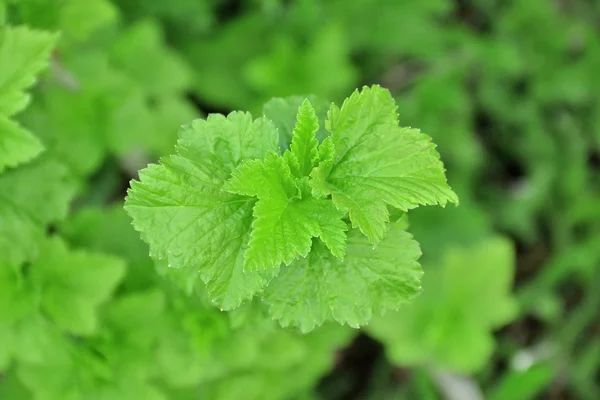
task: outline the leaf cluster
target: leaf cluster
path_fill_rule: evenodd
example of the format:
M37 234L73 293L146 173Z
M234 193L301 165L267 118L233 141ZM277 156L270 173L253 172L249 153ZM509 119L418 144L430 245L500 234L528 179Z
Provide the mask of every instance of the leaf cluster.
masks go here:
M395 101L387 90L374 86L353 93L341 106L331 105L324 125L329 135L320 144L315 135L319 130L319 119L313 106L305 99L299 107L290 147L282 154L278 153L279 134L273 122L265 117L253 120L249 113L234 112L227 116L211 115L205 120L197 120L182 130L176 148L177 153L140 172L140 180L132 182L125 206L154 257L166 260L171 267L183 269L191 279L200 279L206 284L209 297L221 309L232 310L262 291L272 316L284 326L297 325L306 332L330 318L354 327L366 324L373 314L409 301L419 293L421 271L417 261L421 251L401 222L389 223L388 206L405 212L420 205L455 203L459 200L447 185L442 164L429 137L414 129L398 127Z

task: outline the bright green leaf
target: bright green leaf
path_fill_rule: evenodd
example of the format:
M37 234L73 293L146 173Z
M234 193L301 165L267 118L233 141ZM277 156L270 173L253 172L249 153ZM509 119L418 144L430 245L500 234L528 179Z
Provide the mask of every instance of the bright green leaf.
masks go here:
M279 134L279 147L282 152L288 149L292 140L293 131L297 121L297 117L298 109L307 98L315 110L319 123L319 129L316 134L317 139L321 141L330 134L325 130L325 121L328 108L330 103L323 98L312 96L293 96L282 98L274 98L264 104L262 112L265 116L274 123L278 130Z
M282 262L289 265L298 255L305 258L311 249L312 237L321 237L337 256L342 258L345 238L346 223L342 221L344 213L338 211L330 200L319 200L312 197L305 180L303 191L298 187L284 158L273 153L268 153L265 161L255 160L243 164L234 172L230 181L229 180L223 189L240 195L255 196L259 199L253 210L254 220L253 229L248 248L245 254L245 267L251 271L279 266Z
M284 156L295 176L299 178L309 175L318 160L318 154L317 150L318 142L315 135L319 128L318 118L314 109L308 99L305 99L298 111L297 122L293 132L292 142L289 150L285 152Z
M265 291L265 299L270 305L270 314L281 322L281 326L298 326L303 332L307 332L320 325L329 318L356 328L368 323L373 313L380 313L387 309L396 309L419 294L421 287L420 279L422 271L417 261L421 253L418 245L404 229L405 224L399 222L391 224L384 240L374 247L358 230L349 231L347 253L344 263L332 257L323 247L315 243L309 257L297 261L282 270Z
M243 270L245 249L249 241L254 200L225 192L221 189L233 170L244 160L263 158L267 152L277 150L277 132L273 124L264 119L252 120L251 115L237 112L228 116L212 115L206 120L198 120L181 131L175 155L162 159L160 165L152 165L140 172L140 181L134 181L126 199L126 209L133 219L134 227L142 233L142 237L150 246L152 256L166 260L173 268L185 268L205 282L211 299L223 309L232 309L262 290L266 282L277 270L273 269L258 273Z
M40 31L32 30L26 27L2 27L0 31L0 114L11 116L25 108L29 101L29 96L23 91L35 83L35 75L48 65L50 54L56 39L55 35Z
M7 167L13 167L26 162L34 158L43 151L43 147L40 141L28 131L24 129L16 123L5 117L0 115L0 173Z
M358 227L373 243L381 240L385 232L385 224L389 218L387 204L405 211L419 205L457 203L458 199L447 184L443 166L435 147L429 137L412 128L399 128L394 100L388 91L377 86L365 87L361 93L357 91L345 101L341 108L332 105L328 117L327 128L332 134L336 155L330 171L322 166L313 174L314 186L321 194L330 194L337 207L349 213L353 226Z

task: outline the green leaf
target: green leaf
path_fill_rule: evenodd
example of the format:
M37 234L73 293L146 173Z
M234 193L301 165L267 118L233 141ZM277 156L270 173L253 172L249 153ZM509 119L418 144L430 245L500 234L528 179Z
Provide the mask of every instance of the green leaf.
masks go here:
M384 240L374 247L358 230L349 231L346 259L342 262L336 259L317 243L313 244L313 250L307 258L298 260L288 267L282 269L279 275L271 281L265 292L265 299L270 305L270 314L280 322L282 326L297 326L306 333L330 318L342 323L357 328L368 323L373 313L380 313L387 309L397 309L400 305L413 299L421 290L420 280L422 271L417 261L421 253L418 245L404 229L405 223L399 222L391 224Z
M16 123L5 117L0 115L0 173L7 167L13 167L31 160L37 156L43 151L43 147L40 141L28 131L24 129Z
M151 20L143 20L130 26L118 39L111 50L111 61L125 72L133 79L141 84L148 93L159 96L175 91L187 89L191 83L192 74L189 68L181 57L164 44L164 39L160 24Z
M115 255L127 261L128 267L126 279L121 284L122 289L134 289L145 288L155 284L158 277L154 274L149 273L154 267L154 263L148 255L149 251L148 246L140 238L139 233L134 230L131 224L131 220L120 203L113 206L103 208L93 207L81 208L58 226L61 237L68 240L73 246Z
M110 142L111 137L105 138L103 132L105 125L110 123L110 117L104 113L106 106L98 107L99 99L90 95L87 85L80 90L75 91L56 86L40 92L35 101L24 112L22 117L25 124L33 130L47 149L47 152L67 166L72 174L78 176L88 174L99 168L106 153L106 142ZM99 80L101 74L97 73L96 76ZM127 126L131 131L131 124ZM74 147L79 150L73 152Z
M51 50L56 40L55 36L44 32L31 30L26 27L0 27L0 172L9 167L14 167L38 156L42 152L43 147L40 141L19 125L8 118L25 108L29 101L29 95L23 91L35 83L35 75L47 66Z
M300 192L291 173L290 168L283 158L272 152L267 154L264 161L260 160L252 160L247 162L243 162L232 174L231 179L225 183L223 190L236 194L247 196L256 197L260 199L277 198L293 199L300 198Z
M319 128L318 118L314 109L308 99L305 99L298 111L297 122L293 132L292 142L289 150L285 152L284 156L290 167L294 175L299 178L309 175L318 160L318 154L317 150L318 142L315 135Z
M4 344L0 348L0 370L5 371L10 364L12 356L12 351L14 347L14 336L12 331L12 327L6 324L5 324L3 320L0 324L0 341Z
M315 110L319 123L319 129L316 134L317 139L321 141L330 134L325 130L325 120L328 108L330 103L326 100L316 96L310 95L308 96L293 96L282 98L277 97L272 99L265 103L262 110L264 115L275 124L279 133L279 147L282 152L288 149L292 140L293 131L297 121L297 117L298 109L307 98Z
M311 35L305 36L302 44L288 35L271 33L265 42L269 45L270 49L257 54L243 66L242 74L246 79L246 83L256 93L286 95L301 93L318 93L330 98L337 98L343 95L349 88L354 86L356 71L351 61L344 30L331 19L325 19L323 24L319 24L311 29Z
M13 327L14 341L14 354L17 361L21 364L40 364L45 362L49 362L55 365L59 365L68 362L69 352L70 338L62 333L58 327L52 322L40 314L34 314L17 322Z
M140 181L133 181L126 200L125 208L133 219L134 227L142 233L142 238L150 245L151 255L160 259L166 259L172 267L188 269L191 277L196 275L207 284L209 295L213 302L223 309L232 309L262 290L268 279L276 273L276 269L260 272L243 271L244 253L250 239L251 215L255 200L226 192L221 189L232 172L243 160L263 158L267 152L277 150L277 130L267 119L252 120L251 114L236 112L226 117L219 115L210 115L207 120L197 120L182 130L176 149L177 154L161 159L160 165L151 165L140 173Z
M355 91L353 95L344 102L341 109L332 104L327 121L327 128L332 134L336 155L330 171L326 163L313 173L314 187L322 194L330 194L337 207L348 212L354 227L358 227L373 243L381 240L385 232L385 223L389 220L388 204L405 211L421 205L434 204L444 205L448 202L458 203L458 198L447 184L442 163L431 139L415 129L398 127L395 102L388 91L378 86L365 87L362 92Z
M151 348L158 339L164 326L167 308L166 307L166 301L164 292L157 287L143 291L130 292L116 299L108 305L106 313L106 321L103 329L109 329L115 333L115 339L121 344L125 344L134 343L141 348L146 347Z
M42 307L46 314L54 320L56 324L68 332L81 335L91 334L96 330L97 326L96 308L102 303L109 299L113 291L125 273L125 264L121 259L103 254L69 250L63 241L56 237L48 240L41 246L37 260L32 263L31 270L32 278L41 288Z
M268 153L265 161L255 160L242 164L233 174L231 180L226 183L224 190L241 195L258 197L259 201L255 205L253 212L254 218L253 229L248 248L245 254L245 268L252 271L279 266L282 262L289 265L298 255L305 258L311 249L312 237L321 237L336 256L343 258L346 224L343 220L344 213L337 210L330 200L319 200L312 197L306 180L299 182L304 191L296 184L289 167L284 158L273 153Z
M427 268L423 285L425 289L422 295L413 302L398 311L373 320L366 330L385 344L388 357L397 365L414 365L431 364L465 373L475 372L485 365L493 349L494 343L492 331L515 318L517 310L516 300L510 295L514 265L514 252L511 242L497 236L480 242L476 246L449 249L438 268Z
M331 136L329 136L318 146L318 153L319 163L310 173L312 191L312 195L317 198L327 197L331 192L326 180L332 169L335 156L335 145Z
M48 224L62 219L66 216L69 205L74 193L74 189L63 166L53 161L45 159L40 159L19 168L7 171L0 176L0 259L17 265L35 255L38 244L45 235Z
M78 0L68 0L60 8L60 20L58 21L60 29L77 39L82 40L88 37L98 29L103 26L107 25L117 19L118 13L117 7L107 0L88 0L84 1Z
M56 36L45 32L33 30L26 27L5 27L0 30L0 114L11 116L25 108L29 101L29 96L23 91L35 83L35 75L47 66L51 51L56 40Z

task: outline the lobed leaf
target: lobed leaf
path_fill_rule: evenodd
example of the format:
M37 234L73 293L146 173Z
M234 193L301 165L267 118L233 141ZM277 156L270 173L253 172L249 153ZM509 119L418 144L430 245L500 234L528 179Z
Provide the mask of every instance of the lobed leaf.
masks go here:
M5 117L0 115L0 174L6 168L14 167L25 162L29 161L39 155L44 149L40 141L28 131L24 129L18 124Z
M318 141L316 138L316 133L319 129L319 125L315 110L306 98L298 110L297 122L293 132L293 136L290 149L286 151L284 155L293 173L296 177L301 178L309 175L313 168L319 160L319 156L317 151Z
M266 153L277 149L277 133L275 127L266 119L252 120L251 114L235 112L226 117L219 115L210 115L207 120L198 120L182 130L176 149L177 154L161 159L160 165L151 165L140 173L140 180L132 182L124 207L133 219L134 227L142 233L142 237L150 246L151 255L161 259L166 259L171 267L188 269L205 282L212 301L223 309L233 309L260 291L277 270L273 268L261 272L243 271L244 253L249 241L252 218L253 199L221 190L234 168L243 161L264 157Z
M343 257L343 245L345 238L346 225L342 220L344 213L337 210L330 200L316 199L311 196L307 181L296 183L289 166L284 158L273 153L268 153L264 161L255 160L242 164L233 174L231 179L224 185L224 190L246 196L254 196L259 199L253 210L254 222L248 249L245 254L245 267L251 271L280 266L282 262L289 265L298 255L305 258L310 251L313 237L320 237L338 257ZM300 186L305 187L303 192Z
M417 261L421 254L418 244L404 229L405 224L399 222L390 225L388 233L384 240L375 247L356 229L349 232L346 258L343 262L333 257L321 246L316 244L308 257L295 262L287 268L283 268L279 275L271 281L265 292L265 301L270 304L270 314L280 322L282 326L298 326L303 333L310 331L330 318L342 324L357 328L368 323L373 313L380 313L387 309L396 309L402 304L410 301L421 292L420 278L423 272Z
M384 236L386 223L389 219L387 204L405 211L421 205L439 204L444 206L449 202L458 203L458 198L447 184L443 165L430 138L415 129L398 127L395 103L389 92L375 85L371 88L365 87L361 93L357 91L339 108L333 104L328 115L327 128L331 133L335 151L334 162L325 161L311 174L315 191L320 195L331 195L335 205L340 209L348 212L353 226L358 228L373 242L379 242Z
M3 27L0 31L0 115L11 116L25 108L29 101L29 96L23 91L35 83L35 75L48 65L50 54L56 40L56 35L34 30L21 26L19 27Z

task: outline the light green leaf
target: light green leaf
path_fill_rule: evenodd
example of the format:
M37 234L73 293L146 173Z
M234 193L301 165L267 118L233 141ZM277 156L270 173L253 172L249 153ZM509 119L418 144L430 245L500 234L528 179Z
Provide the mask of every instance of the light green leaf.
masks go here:
M299 178L309 175L318 160L318 154L317 150L318 142L315 135L319 128L318 118L314 109L308 99L305 99L298 111L297 122L293 132L292 142L289 150L285 152L284 156L290 167L294 175Z
M110 298L111 294L125 273L125 263L118 258L103 254L69 250L63 241L55 237L46 241L40 248L38 258L32 263L31 270L32 278L41 288L42 307L46 314L52 318L56 324L66 331L75 334L84 335L93 333L97 326L96 308Z
M296 183L284 158L273 153L268 153L265 161L255 160L242 164L233 174L231 180L226 183L224 190L242 195L259 197L253 211L254 218L253 229L248 248L245 254L245 268L252 271L279 266L282 262L289 265L298 255L305 258L311 249L312 237L320 237L332 250L335 255L342 259L345 239L346 223L342 220L344 213L337 210L330 200L319 200L312 197L306 180Z
M350 231L348 236L347 254L344 263L334 258L316 242L309 256L295 262L287 268L283 268L278 276L272 280L265 292L265 299L270 305L270 314L280 322L282 326L297 326L306 333L330 318L342 323L357 328L368 323L373 313L380 313L387 309L397 309L400 305L413 299L421 290L420 280L422 272L417 260L421 253L418 245L404 229L405 224L400 222L390 225L388 233L384 240L375 247L357 230Z
M19 363L41 364L39 363L49 362L55 365L59 365L68 362L69 355L68 353L70 342L70 338L64 335L55 324L40 314L34 314L17 322L13 327L14 356Z
M35 83L35 75L47 66L51 51L56 40L56 36L45 32L33 30L26 27L2 27L0 31L0 114L11 116L25 108L29 101L29 96L23 91Z
M61 29L71 35L78 40L82 40L88 37L97 29L108 24L116 19L118 15L117 7L107 0L67 0L61 7L59 25Z
M43 151L43 147L40 141L28 131L24 129L18 124L5 117L0 115L0 173L6 168L14 167L22 163L24 163L34 158Z
M120 288L126 290L145 288L156 284L158 278L155 274L149 273L154 267L154 262L148 255L149 251L148 246L140 238L139 233L134 230L131 224L131 219L124 210L122 204L116 204L110 207L86 207L80 209L59 225L59 231L61 236L74 246L97 252L101 252L115 255L126 260L128 267L126 279L121 283Z
M189 269L191 277L196 275L206 283L211 300L223 309L232 309L262 290L265 284L276 272L276 268L258 273L243 270L245 250L249 240L252 219L251 215L255 200L226 192L221 189L232 172L243 160L263 158L267 152L277 150L277 130L268 120L260 119L253 121L250 114L235 112L226 117L219 115L210 115L207 120L198 120L182 130L176 149L177 154L162 159L160 165L151 165L140 173L140 181L133 181L126 200L126 209L133 219L134 226L150 246L151 255L160 259L166 259L171 267Z
M31 30L26 27L0 27L0 172L9 167L13 167L31 160L42 152L43 147L40 141L19 125L8 118L25 108L29 101L29 95L23 91L35 83L35 75L47 66L51 50L56 40L55 36L45 32Z
M85 89L74 91L55 86L50 90L41 91L34 102L23 112L23 121L41 140L47 149L47 153L58 159L69 168L70 173L79 176L84 176L91 173L99 168L105 155L107 143L111 143L111 136L105 137L103 130L106 125L110 125L110 118L104 113L106 106L98 107L99 99L93 96ZM100 79L98 72L95 78ZM106 97L101 101L106 102ZM130 124L127 128L132 129Z
M144 87L146 91L153 95L161 96L168 93L187 89L191 83L192 75L191 71L179 54L173 51L165 45L161 25L153 20L142 20L131 26L119 36L111 51L111 61L125 72L133 79Z
M517 303L510 293L514 266L514 252L511 242L503 238L495 237L486 239L475 246L449 249L438 268L428 268L423 285L425 289L422 295L411 304L401 308L397 313L389 313L382 317L375 318L367 328L370 334L385 344L388 357L397 365L420 365L429 363L465 373L472 373L485 365L493 349L494 343L492 331L510 321L517 313Z
M307 98L315 110L319 123L319 129L316 134L317 139L320 141L324 140L329 134L325 128L325 122L327 111L331 102L316 96L310 95L308 96L293 96L282 98L277 97L270 100L263 105L263 114L274 123L278 130L279 134L279 147L282 152L288 149L292 141L293 131L297 121L297 115L298 109Z
M318 150L319 161L318 165L312 170L310 174L312 190L312 195L318 198L322 198L331 194L328 184L326 180L332 169L335 156L335 147L334 142L331 136L329 136L319 145Z
M74 193L73 183L69 182L66 170L63 166L53 161L45 159L40 159L19 168L7 171L0 176L0 259L17 265L35 255L39 241L46 235L47 224L60 220L66 216L69 205Z
M274 153L268 153L264 161L260 160L252 160L241 164L237 169L233 171L231 179L225 183L223 190L236 194L247 196L256 197L260 199L275 198L280 198L291 199L300 198L300 192L291 173L290 169L283 158Z
M331 194L334 204L341 210L348 211L354 227L358 227L374 243L382 239L389 216L387 204L405 211L419 205L457 203L458 198L447 184L443 166L434 145L429 137L412 128L398 128L396 106L390 92L377 86L365 87L361 93L357 91L345 101L341 108L332 105L328 117L327 128L332 134L336 155L330 172L327 163L312 174L315 190L321 194Z

